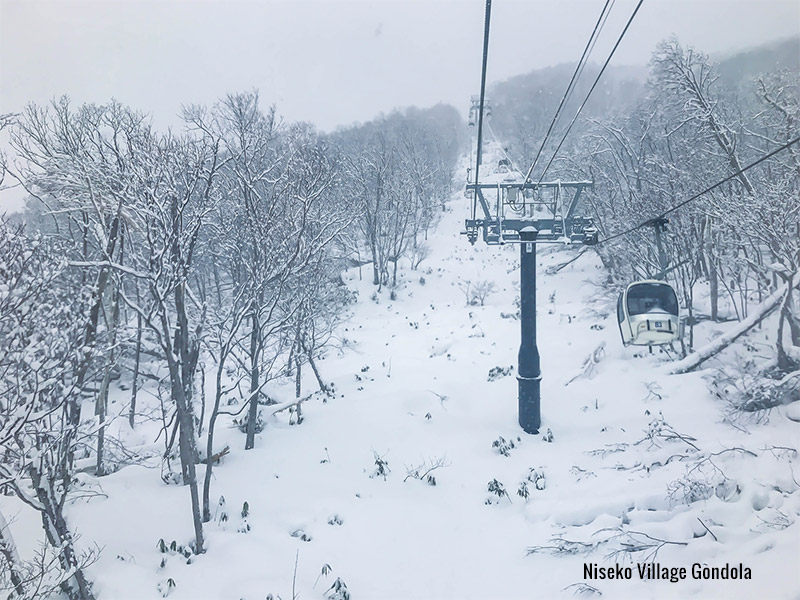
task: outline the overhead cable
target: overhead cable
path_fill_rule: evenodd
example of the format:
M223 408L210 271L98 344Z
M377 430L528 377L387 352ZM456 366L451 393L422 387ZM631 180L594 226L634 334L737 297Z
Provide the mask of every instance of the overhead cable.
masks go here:
M482 64L478 120L477 146L476 155L475 178L475 184L479 183L479 170L482 160L482 135L484 103L488 52L488 47L490 26L491 0L486 0ZM477 203L473 202L472 215L473 221L476 217Z
M602 67L589 91L586 96L569 125L551 158L550 159L540 177L538 182L540 184L553 162L575 123L579 115L588 101L610 62L613 56L639 10L644 0L639 0L632 14Z
M605 243L623 236L627 235L640 228L647 226L654 221L660 219L690 203L707 193L712 191L729 181L738 177L743 173L769 159L800 141L800 137L797 137L765 155L714 184L695 194L689 198L671 207L657 215L642 222L637 225L626 230L601 240L597 243Z
M546 133L534 159L523 180L527 181L536 165L549 138L556 122L569 97L571 96L579 77L595 43L610 11L606 12L613 0L606 0L605 4L603 8L586 45L553 117Z

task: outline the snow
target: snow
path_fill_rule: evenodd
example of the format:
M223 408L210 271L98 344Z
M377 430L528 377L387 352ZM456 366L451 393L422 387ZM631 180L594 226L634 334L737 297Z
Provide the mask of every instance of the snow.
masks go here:
M710 394L701 374L668 375L663 356L621 347L614 317L613 297L603 289L601 264L590 255L551 275L546 269L570 259L576 251L539 245L538 292L538 338L542 369L542 434L526 435L517 424L516 373L519 328L514 302L519 289L517 247L470 246L459 234L467 208L464 198L452 200L429 244L433 252L415 272L403 261L394 302L386 289L374 296L369 265L343 274L359 299L338 335L341 344L318 363L322 376L336 385L336 396L325 401L319 393L303 404L303 424L290 426L287 411L271 415L253 450L244 452L244 434L224 420L218 429L215 452L230 444L231 452L213 469L212 522L206 525L207 553L190 558L157 549L159 539L187 546L193 537L188 489L161 482L158 461L127 467L97 481L103 493L74 501L68 513L82 547L99 546L103 553L87 571L99 599L160 599L162 591L174 599L294 597L319 598L340 577L354 599L503 599L572 597L583 581L611 598L797 598L800 586L795 570L800 550L800 499L796 451L797 432L797 407L776 408L767 419L737 428L723 421L723 404ZM752 580L640 581L634 565L649 556L606 558L629 538L612 537L622 529L671 542L660 549L655 560L664 567L744 565L752 570ZM12 498L0 496L0 502L23 555L31 553L42 533L35 515ZM467 306L459 282L493 280L498 287L483 306ZM632 580L586 580L583 564L591 562L603 567L633 566ZM597 545L589 555L549 552L559 539ZM157 425L144 423L126 441L151 448ZM280 402L291 402L294 383L287 378L266 391ZM423 472L435 463L435 486L406 475L419 466ZM582 364L603 344L589 378L582 375ZM509 375L487 382L490 368L515 366ZM496 479L509 494L500 498L486 489ZM492 444L501 437L515 445L503 455ZM386 477L376 474L376 457L389 464ZM304 390L314 390L313 374L306 368ZM527 480L528 500L516 494L522 482ZM240 512L248 502L247 533ZM553 442L542 439L549 428Z

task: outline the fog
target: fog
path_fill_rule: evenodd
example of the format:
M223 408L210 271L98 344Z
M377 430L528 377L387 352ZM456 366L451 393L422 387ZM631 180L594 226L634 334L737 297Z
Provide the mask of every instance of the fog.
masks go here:
M310 121L325 130L368 119L399 106L451 103L466 114L469 98L478 88L484 12L483 1L367 1L231 2L64 1L54 2L1 0L0 11L0 113L18 111L29 101L43 102L66 93L76 101L104 102L111 97L153 114L156 126L175 125L183 103L211 103L228 92L259 88L264 103L275 103L285 119ZM612 64L645 64L656 42L672 34L708 53L723 53L800 33L800 4L794 0L670 0L646 0L615 56ZM512 1L496 0L493 6L488 77L491 82L553 64L576 61L603 5L602 1ZM618 0L593 53L593 60L602 63L636 4L634 0Z

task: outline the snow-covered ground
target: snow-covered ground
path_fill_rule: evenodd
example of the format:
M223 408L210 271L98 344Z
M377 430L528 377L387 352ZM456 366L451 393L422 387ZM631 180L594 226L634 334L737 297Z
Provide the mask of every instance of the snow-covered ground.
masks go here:
M162 483L157 465L127 467L97 482L104 494L75 502L68 514L85 547L96 543L103 552L87 573L100 600L159 598L172 579L171 599L321 599L339 577L354 600L399 599L508 599L568 597L601 591L607 598L799 598L800 474L796 452L799 425L778 408L762 419L733 425L723 422L724 404L710 394L702 372L679 376L664 375L663 356L621 347L613 310L613 297L602 289L605 273L591 254L552 275L546 270L571 258L575 250L540 247L538 277L538 338L542 364L542 433L528 436L518 427L515 371L488 381L491 369L515 366L520 334L514 301L518 293L518 247L470 246L460 234L467 201L455 197L429 242L433 253L415 272L403 262L395 301L387 288L376 295L369 266L343 275L359 298L338 334L340 345L318 363L323 377L336 385L336 396L325 401L321 395L305 403L303 424L289 425L286 411L270 418L253 451L244 452L244 434L226 422L219 427L217 447L232 446L215 470L212 491L215 520L206 527L208 552L188 563L180 554L159 551L158 540L188 544L192 536L188 489ZM0 498L22 552L32 552L41 527L33 514L8 498ZM740 564L751 570L751 580L705 580L692 578L693 563L715 567ZM640 580L635 565L654 559L666 568L686 567L686 580ZM588 562L601 567L632 566L631 580L590 580L583 571ZM465 282L493 281L497 288L482 306L466 305ZM128 444L152 444L155 430L144 427L128 434ZM269 389L279 401L293 397L291 380ZM585 374L584 361L594 353L599 362ZM248 503L247 532L240 511ZM305 388L316 385L309 371Z

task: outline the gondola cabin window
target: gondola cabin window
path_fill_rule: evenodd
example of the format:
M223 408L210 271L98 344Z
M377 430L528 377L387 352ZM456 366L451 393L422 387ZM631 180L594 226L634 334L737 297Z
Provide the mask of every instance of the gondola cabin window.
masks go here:
M676 295L672 288L666 284L648 283L641 283L630 288L627 295L628 314L632 316L648 313L662 313L674 315L678 315L678 304Z

